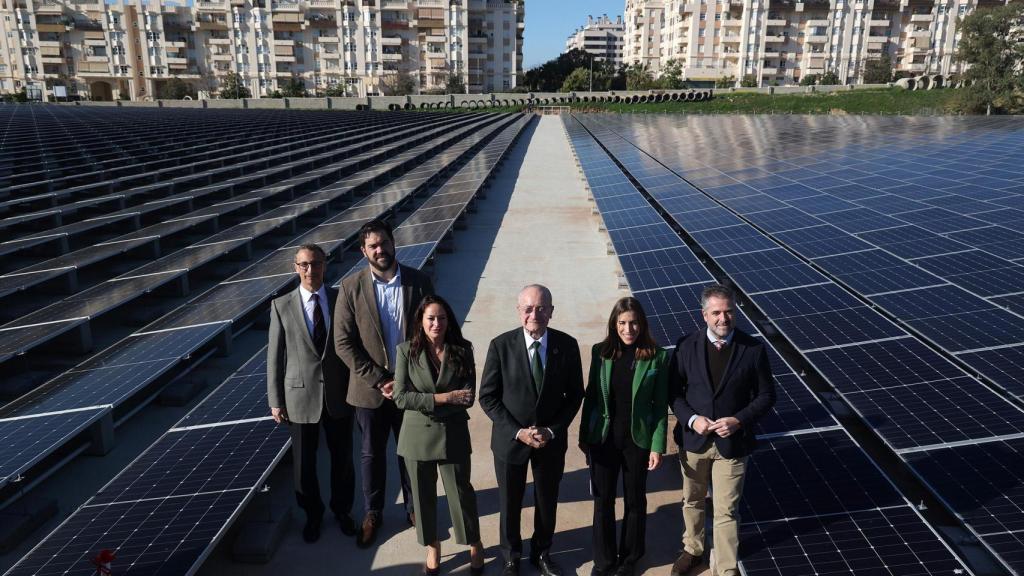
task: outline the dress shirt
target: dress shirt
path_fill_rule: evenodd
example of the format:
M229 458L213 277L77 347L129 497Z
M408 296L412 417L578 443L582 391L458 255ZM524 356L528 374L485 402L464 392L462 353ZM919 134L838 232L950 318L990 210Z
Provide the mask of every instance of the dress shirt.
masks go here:
M377 308L381 323L381 327L385 345L389 370L393 372L397 346L404 340L402 328L404 321L403 298L400 270L399 266L394 277L388 282L381 280L371 271L375 292Z
M307 328L311 337L313 336L314 322L313 317L314 307L314 303L311 298L314 293L307 290L300 285L299 290L304 312L304 317ZM319 301L325 329L331 326L331 321L329 315L326 287L322 285L316 292Z
M709 326L706 330L706 335L709 341L713 344L721 339L713 333ZM724 338L725 346L730 346L735 331L730 331ZM693 429L693 425L698 415L692 415L686 425L691 429Z
M539 341L540 346L537 352L541 354L540 358L542 366L546 369L547 362L548 340L548 332L545 330ZM536 340L524 327L524 343L527 349L528 357L528 365L533 362L534 349L531 347ZM549 432L550 439L554 439L554 433L549 427L543 428ZM518 439L518 431L516 436ZM520 432L525 429L520 429Z

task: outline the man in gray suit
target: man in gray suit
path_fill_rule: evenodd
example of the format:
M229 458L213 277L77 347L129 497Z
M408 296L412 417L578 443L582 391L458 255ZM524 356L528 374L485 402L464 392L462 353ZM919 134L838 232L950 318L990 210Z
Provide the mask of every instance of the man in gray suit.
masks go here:
M334 342L337 353L350 371L347 400L355 409L355 417L362 435L361 458L361 477L366 514L357 534L357 546L366 547L373 543L383 518L388 440L392 433L398 440L404 412L397 407L392 399L397 345L411 337L414 327L414 314L423 296L435 293L430 279L419 270L398 264L391 227L385 221L375 220L362 226L359 232L360 250L369 263L365 269L344 279L339 290L334 330ZM403 460L399 455L398 462L404 503L409 523L415 525L409 476Z
M331 458L331 506L345 535L355 535L355 525L350 513L354 498L354 469L352 453L352 408L346 402L347 374L333 346L331 336L334 292L323 285L327 254L318 245L300 245L295 254L295 270L301 283L298 288L272 301L267 359L268 379L268 399L274 421L287 423L291 434L296 498L308 517L302 535L308 543L319 538L324 507L320 494L316 468L316 455L322 424Z

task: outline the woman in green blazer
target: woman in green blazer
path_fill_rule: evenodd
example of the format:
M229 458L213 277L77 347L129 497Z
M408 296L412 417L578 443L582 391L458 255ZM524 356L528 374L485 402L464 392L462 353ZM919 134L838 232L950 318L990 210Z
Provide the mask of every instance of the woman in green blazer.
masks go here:
M415 314L415 325L420 327L410 340L397 347L393 398L398 408L405 410L398 442L397 453L405 459L411 481L418 542L428 547L424 573L430 575L440 574L440 545L437 529L437 505L436 484L439 470L448 500L456 542L471 545L471 574L481 574L484 566L475 491L470 482L470 441L467 409L474 401L476 376L471 342L464 339L450 305L439 296L424 296Z
M630 296L616 302L609 317L607 336L603 342L594 345L580 428L580 447L588 456L594 505L593 527L594 575L633 576L635 565L645 552L646 496L646 474L660 466L667 442L668 353L657 345L650 333L645 313L639 301ZM621 537L617 547L615 535L615 498L620 469L623 477L625 512Z

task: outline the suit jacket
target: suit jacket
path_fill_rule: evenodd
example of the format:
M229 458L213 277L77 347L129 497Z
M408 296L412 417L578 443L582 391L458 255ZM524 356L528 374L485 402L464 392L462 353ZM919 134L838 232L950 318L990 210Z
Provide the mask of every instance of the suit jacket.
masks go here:
M664 454L667 442L667 412L669 389L668 365L669 353L659 348L654 358L636 361L632 383L632 405L630 429L633 442L642 449ZM611 431L613 416L610 405L610 385L613 360L601 357L599 353L600 343L592 347L591 364L586 392L583 404L580 437L582 444L601 445Z
M712 437L720 454L727 458L737 458L745 456L753 450L756 441L752 425L773 406L776 398L774 382L766 349L763 343L736 328L731 345L733 349L720 384L716 387L709 380L706 351L707 331L701 330L684 337L678 342L671 366L670 375L673 394L672 408L678 420L673 432L676 442L687 451L696 452L701 450L707 440ZM706 437L698 434L686 425L692 415L701 415L711 419L733 416L742 423L737 432L725 438L712 434Z
M463 389L475 391L476 375L474 367L464 376L457 376L449 360L452 346L446 352L435 382L426 353L421 353L415 358L409 358L410 343L406 341L399 345L397 354L394 393L394 400L398 408L405 410L397 448L398 455L414 460L426 461L435 460L468 460L471 450L471 445L468 426L469 417L466 406L443 405L435 406L433 394ZM466 358L472 363L473 358L471 350L464 350Z
M394 367L389 365L383 331L377 306L372 274L368 266L363 270L344 279L340 286L334 319L334 343L337 354L349 370L347 401L353 406L367 408L377 408L383 403L384 397L376 387L380 382L393 377ZM417 269L400 265L403 298L404 330L406 339L410 338L414 327L413 316L423 297L435 293L430 278Z
M320 355L316 350L305 320L305 314L300 292L296 289L271 301L269 338L267 352L267 384L269 405L273 408L284 408L290 421L294 423L316 423L320 421L322 409L325 405L330 415L335 418L351 414L352 409L345 401L347 382L347 371L331 345L331 323L324 327L328 330L326 348ZM327 302L323 303L329 307L329 319L334 317L337 308L330 305L335 295L333 289L327 288Z
M555 438L541 450L553 449L563 451L567 449L568 429L580 407L584 394L581 360L577 341L565 333L548 328L547 357L543 387L539 397L532 381L528 354L523 329L518 327L493 339L490 343L480 384L479 398L481 406L493 422L491 448L496 458L514 464L523 464L529 459L531 448L515 439L519 429L535 426L551 428Z

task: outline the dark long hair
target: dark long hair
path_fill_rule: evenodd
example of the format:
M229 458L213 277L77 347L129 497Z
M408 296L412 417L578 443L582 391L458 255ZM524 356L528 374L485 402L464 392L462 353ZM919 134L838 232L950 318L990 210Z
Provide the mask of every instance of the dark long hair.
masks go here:
M609 318L606 338L600 344L598 350L600 356L609 359L616 359L621 355L624 346L617 332L617 322L620 315L626 312L633 312L636 316L639 332L636 342L636 358L642 360L653 358L657 352L658 346L651 334L645 312L640 302L632 297L623 297L618 300L613 307Z
M423 298L414 315L415 332L410 342L410 358L416 358L426 350L429 340L423 329L422 323L426 308L433 304L438 304L443 308L447 318L447 326L443 341L448 345L447 360L457 376L464 377L471 375L474 370L474 362L471 343L463 337L460 326L450 305L442 297L435 295L428 295Z

